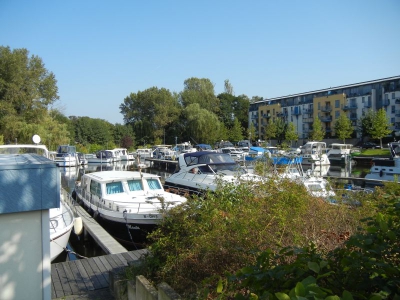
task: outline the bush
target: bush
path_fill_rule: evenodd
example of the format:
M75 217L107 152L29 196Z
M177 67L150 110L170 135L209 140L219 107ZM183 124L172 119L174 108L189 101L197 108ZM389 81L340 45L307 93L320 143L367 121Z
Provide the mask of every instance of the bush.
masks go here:
M184 205L173 209L160 225L149 237L151 244L149 248L151 254L145 259L145 267L140 270L141 274L157 283L163 281L169 283L175 290L186 298L210 298L218 296L217 287L225 286L221 282L227 282L228 274L248 266L255 266L260 259L260 253L268 253L273 256L288 247L295 246L305 253L311 252L318 258L343 244L344 240L354 233L360 224L360 219L366 216L374 216L375 210L371 203L374 195L370 195L361 200L363 205L356 209L343 205L331 205L320 199L310 196L303 186L289 180L280 180L272 178L265 183L252 183L237 185L227 185L213 193L209 193L204 197L193 197ZM297 255L285 255L281 263L295 261ZM233 295L236 290L231 288L229 294Z

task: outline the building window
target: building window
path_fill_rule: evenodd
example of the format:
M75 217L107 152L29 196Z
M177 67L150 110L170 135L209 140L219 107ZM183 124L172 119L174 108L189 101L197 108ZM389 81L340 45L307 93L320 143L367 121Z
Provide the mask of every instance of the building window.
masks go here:
M338 119L340 115L340 111L338 110L336 111L335 112L335 118Z
M365 97L362 97L362 103L364 103Z
M395 113L395 107L393 104L391 107L391 112L394 113Z
M385 95L384 99L387 100L388 100L388 94L385 94Z
M395 93L392 93L392 99L395 99Z
M394 124L395 122L395 118L391 118L391 123Z
M339 108L340 106L340 100L335 100L335 108Z

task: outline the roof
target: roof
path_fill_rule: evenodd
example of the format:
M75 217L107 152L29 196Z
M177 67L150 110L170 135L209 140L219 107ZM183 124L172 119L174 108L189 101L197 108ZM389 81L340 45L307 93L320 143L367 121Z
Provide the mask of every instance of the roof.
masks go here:
M145 173L137 171L101 171L97 172L94 172L85 174L84 176L94 178L100 181L105 181L122 180L144 178L159 178L160 176L155 174Z

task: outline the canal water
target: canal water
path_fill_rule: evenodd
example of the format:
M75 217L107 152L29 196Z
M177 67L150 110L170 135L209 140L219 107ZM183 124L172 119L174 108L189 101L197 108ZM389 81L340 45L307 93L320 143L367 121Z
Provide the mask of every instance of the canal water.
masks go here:
M71 194L75 186L75 182L80 180L82 174L98 171L113 170L124 170L133 171L137 170L132 161L127 162L120 162L112 164L92 164L82 167L60 167L62 187ZM52 262L52 263L78 259L81 257L93 257L103 255L105 254L101 248L89 237L85 242L81 236L76 236L73 231L68 246L69 252L65 252ZM342 177L364 178L369 172L369 166L353 166L348 168L337 166L325 166L321 167L315 167L313 171L322 176ZM162 181L171 174L169 170L163 170L155 168L146 168L144 172L160 175ZM122 245L129 250L135 250L139 246L136 244L128 243ZM303 167L304 171L311 168L311 167Z

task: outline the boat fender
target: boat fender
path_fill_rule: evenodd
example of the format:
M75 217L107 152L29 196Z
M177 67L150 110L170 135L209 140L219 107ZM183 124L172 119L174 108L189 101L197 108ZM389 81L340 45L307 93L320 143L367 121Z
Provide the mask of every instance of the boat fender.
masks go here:
M74 189L71 195L74 200L76 200L76 192Z
M82 218L80 217L78 217L74 219L74 231L76 235L80 235L82 233L83 229L83 225Z
M380 170L379 174L381 178L383 175L383 170Z

